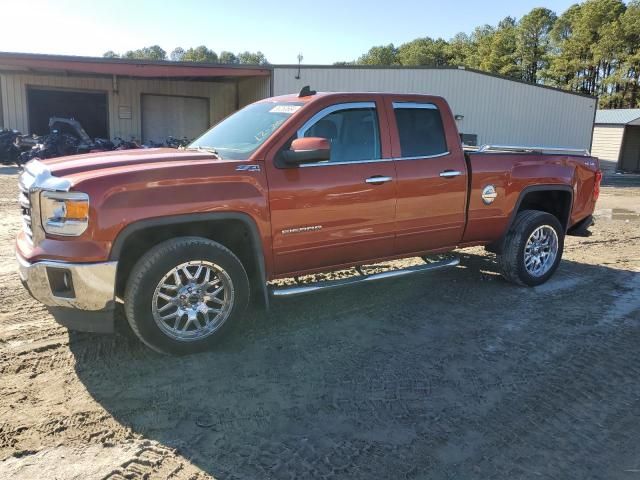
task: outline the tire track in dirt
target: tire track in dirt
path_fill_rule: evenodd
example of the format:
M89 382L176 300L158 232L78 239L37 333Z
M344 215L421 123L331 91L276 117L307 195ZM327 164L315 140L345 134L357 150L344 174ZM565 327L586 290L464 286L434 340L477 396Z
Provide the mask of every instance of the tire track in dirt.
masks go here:
M108 447L138 437L127 427L121 425L105 412L97 411L81 411L66 415L59 415L55 418L35 423L24 422L18 425L1 425L0 430L0 458L10 457L10 450L17 451L30 451L65 444L78 444L82 445L97 444Z
M594 333L585 341L590 347L554 359L534 382L507 402L502 402L487 415L465 428L482 430L485 448L474 454L474 459L485 459L479 465L484 478L503 478L507 475L516 477L532 473L549 478L574 478L577 460L584 462L582 467L589 471L605 466L611 475L621 474L611 463L611 454L602 446L610 445L612 438L609 427L617 423L624 423L623 419L637 417L637 408L640 403L640 387L636 381L640 372L640 358L631 363L629 358L620 357L616 352L631 349L640 339L637 329L625 329L608 334ZM623 429L615 433L615 442L624 445L632 445L637 433ZM514 464L515 452L528 450L545 452L544 463L539 456L529 454ZM466 472L472 472L477 465L466 464ZM591 476L583 474L582 478L601 478L601 473ZM495 425L495 431L487 430L485 425ZM464 476L465 469L461 468L459 473Z
M179 457L174 450L162 446L154 442L144 441L141 446L134 454L132 459L128 460L101 479L104 480L122 480L156 478L176 480L208 480L214 478L204 473Z
M590 239L568 239L565 259L556 278L532 291L508 286L496 274L494 257L479 249L465 250L460 268L409 281L396 281L274 303L270 314L250 311L244 323L216 351L184 358L160 357L129 337L67 333L20 287L13 263L13 237L20 227L17 205L3 201L18 195L14 177L0 177L0 224L0 370L0 478L30 478L29 464L62 478L169 478L182 479L226 478L615 478L640 465L640 403L638 342L640 331L637 291L638 272L630 271L628 260L638 253L639 226L614 221L598 223ZM74 459L74 471L64 469L63 457Z

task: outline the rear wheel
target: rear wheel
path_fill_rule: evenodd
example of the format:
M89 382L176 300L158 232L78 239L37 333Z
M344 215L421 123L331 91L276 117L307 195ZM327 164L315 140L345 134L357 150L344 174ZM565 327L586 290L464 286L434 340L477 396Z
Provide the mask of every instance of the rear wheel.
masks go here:
M533 286L539 285L545 282L553 275L561 260L564 242L564 233L558 218L548 213L535 210L526 210L517 214L516 218L506 237L503 252L498 255L498 262L502 275L509 281L520 285Z
M209 349L232 324L236 322L247 304L249 296L249 284L246 272L239 259L229 250L218 243L199 237L183 237L164 242L154 247L137 262L130 275L125 292L125 310L128 321L136 335L146 344L155 350L164 353L185 354Z

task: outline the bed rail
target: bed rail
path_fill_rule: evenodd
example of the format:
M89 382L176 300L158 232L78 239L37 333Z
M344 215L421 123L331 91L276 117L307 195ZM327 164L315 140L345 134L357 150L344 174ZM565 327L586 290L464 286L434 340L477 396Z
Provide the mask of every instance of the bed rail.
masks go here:
M573 155L577 155L590 156L590 153L588 149L584 149L565 147L555 147L533 146L509 145L503 145L485 144L476 149L468 149L471 151L476 151L480 153L485 152L512 152L529 153L536 152L543 153L547 152L552 153L567 153Z

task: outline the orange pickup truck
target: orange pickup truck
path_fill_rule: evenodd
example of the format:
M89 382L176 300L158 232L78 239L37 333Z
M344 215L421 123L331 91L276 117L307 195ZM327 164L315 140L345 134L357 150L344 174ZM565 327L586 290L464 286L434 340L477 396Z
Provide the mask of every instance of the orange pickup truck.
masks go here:
M47 306L58 320L71 328L98 331L112 330L116 307L122 305L131 328L145 344L160 352L185 353L206 349L238 320L252 295L268 306L270 296L288 296L360 282L419 273L457 265L454 257L408 268L329 282L273 288L268 281L406 257L418 257L481 244L496 254L504 278L519 285L536 286L551 278L561 259L565 234L587 235L602 179L597 160L584 151L556 148L487 145L465 153L450 109L443 97L376 93L317 93L306 87L299 94L269 98L252 104L224 119L183 150L161 149L119 151L29 162L20 177L20 204L25 224L15 243L21 278L32 295Z

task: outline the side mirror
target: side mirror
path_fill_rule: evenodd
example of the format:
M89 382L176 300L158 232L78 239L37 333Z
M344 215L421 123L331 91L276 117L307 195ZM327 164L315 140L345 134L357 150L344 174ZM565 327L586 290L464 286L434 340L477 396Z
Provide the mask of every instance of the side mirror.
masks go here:
M331 147L329 140L325 138L317 137L296 138L292 143L290 149L282 152L282 159L286 165L292 166L307 163L311 163L329 160Z

